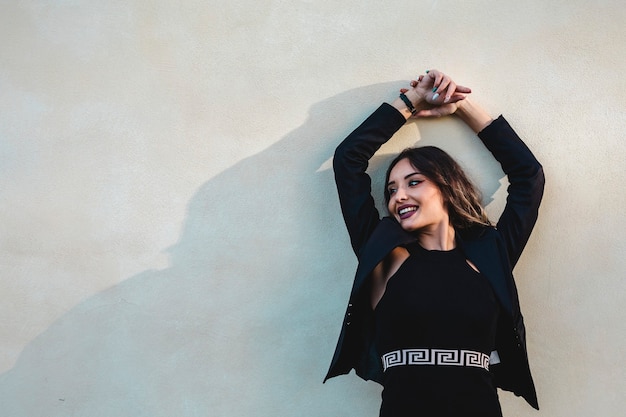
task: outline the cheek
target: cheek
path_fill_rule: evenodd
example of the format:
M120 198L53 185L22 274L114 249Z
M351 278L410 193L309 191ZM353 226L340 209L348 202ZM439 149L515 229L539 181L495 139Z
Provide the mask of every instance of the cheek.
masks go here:
M444 200L442 193L437 189L432 189L428 194L427 200L428 202L428 206L433 210L438 212L442 211L447 212L447 205Z
M448 213L447 205L444 201L444 200L440 193L439 195L434 196L432 197L433 205L436 209L437 211L442 212Z

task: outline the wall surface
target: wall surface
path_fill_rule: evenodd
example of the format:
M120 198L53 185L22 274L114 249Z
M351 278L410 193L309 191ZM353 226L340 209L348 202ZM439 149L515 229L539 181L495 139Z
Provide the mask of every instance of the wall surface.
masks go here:
M544 165L548 182L538 224L515 272L529 332L529 354L541 405L539 413L511 394L500 393L505 416L623 416L626 400L626 256L625 138L626 126L626 9L621 1L424 1L179 1L4 0L0 4L0 415L10 417L376 416L381 388L351 375L321 383L334 350L355 264L338 206L329 164L335 145L381 102L394 99L398 89L427 68L440 68L474 90L473 97L495 115L505 114ZM497 165L468 130L453 118L408 123L371 163L377 194L382 193L380 176L392 153L412 144L437 144L459 157L483 190L492 217L502 209L506 183Z

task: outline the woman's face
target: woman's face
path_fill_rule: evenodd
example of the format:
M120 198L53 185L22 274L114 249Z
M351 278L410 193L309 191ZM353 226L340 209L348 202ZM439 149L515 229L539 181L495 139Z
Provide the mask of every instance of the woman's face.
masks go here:
M390 197L388 205L389 213L399 222L403 229L412 232L432 231L441 226L447 227L449 223L448 211L445 206L442 194L438 187L413 167L409 160L405 158L399 161L391 170L387 187Z

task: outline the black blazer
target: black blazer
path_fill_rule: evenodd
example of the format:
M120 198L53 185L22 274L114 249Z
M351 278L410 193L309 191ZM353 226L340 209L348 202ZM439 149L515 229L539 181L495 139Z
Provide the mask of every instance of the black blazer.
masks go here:
M477 135L501 165L509 180L507 204L495 227L479 227L469 230L457 230L458 246L490 282L502 308L499 318L495 344L501 363L489 365L497 386L525 398L530 405L538 409L536 394L528 363L524 324L512 271L529 237L537 218L538 209L543 194L544 178L542 166L501 115ZM353 247L359 262L337 346L326 379L355 370L361 378L382 383L383 372L381 359L374 346L373 313L366 283L368 276L377 264L393 249L417 241L416 237L406 231L391 217L380 218L371 195L371 181L366 172L368 161L374 154L405 122L404 117L389 104L383 104L342 142L335 151L333 166L343 215Z

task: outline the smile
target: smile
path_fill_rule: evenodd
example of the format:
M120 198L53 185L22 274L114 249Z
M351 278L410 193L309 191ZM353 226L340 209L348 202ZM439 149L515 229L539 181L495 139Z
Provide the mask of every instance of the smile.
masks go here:
M404 219L411 216L418 208L419 207L414 205L410 205L408 206L401 206L398 210L398 214L402 220L403 219Z

